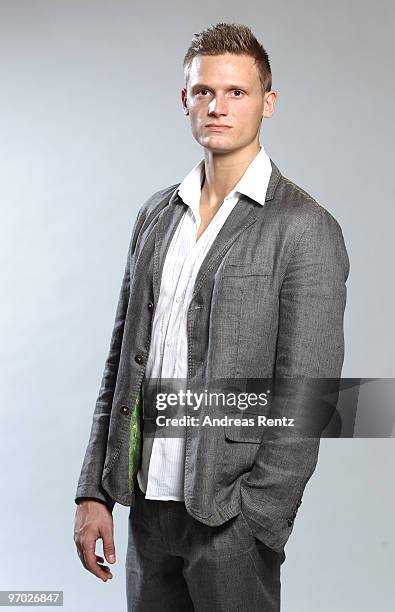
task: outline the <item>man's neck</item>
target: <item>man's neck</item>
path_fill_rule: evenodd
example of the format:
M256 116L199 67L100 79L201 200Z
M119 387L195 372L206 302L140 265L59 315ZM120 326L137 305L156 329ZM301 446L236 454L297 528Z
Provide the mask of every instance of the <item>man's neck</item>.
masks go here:
M218 203L222 202L227 195L236 185L252 161L263 147L258 143L254 142L248 147L236 152L220 154L205 150L205 176L202 188L202 197L208 206L214 208L218 206Z

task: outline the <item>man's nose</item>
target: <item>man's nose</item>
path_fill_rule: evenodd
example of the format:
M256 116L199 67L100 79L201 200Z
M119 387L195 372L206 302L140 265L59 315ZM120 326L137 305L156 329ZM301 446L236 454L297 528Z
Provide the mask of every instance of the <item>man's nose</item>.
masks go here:
M226 115L227 113L227 104L225 98L221 96L216 96L210 103L208 109L209 114L220 115Z

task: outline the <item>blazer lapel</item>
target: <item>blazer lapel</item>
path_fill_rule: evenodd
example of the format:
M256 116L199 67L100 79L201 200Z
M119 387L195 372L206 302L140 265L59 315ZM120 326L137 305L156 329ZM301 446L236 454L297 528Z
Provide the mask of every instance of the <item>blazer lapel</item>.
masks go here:
M200 267L196 278L192 298L198 292L207 274L220 263L223 257L234 241L240 237L244 230L256 221L256 217L253 211L253 204L246 196L241 195L238 202L234 207L214 240Z
M242 194L238 202L229 215L210 248L201 265L197 275L192 298L200 288L206 276L220 261L235 240L239 238L246 229L256 221L254 202L249 197ZM155 302L158 300L163 267L167 251L177 226L181 219L187 207L178 195L177 188L170 197L168 205L161 211L156 224L153 263L153 290ZM275 189L281 176L279 169L271 159L272 171L267 190L266 201L273 199Z

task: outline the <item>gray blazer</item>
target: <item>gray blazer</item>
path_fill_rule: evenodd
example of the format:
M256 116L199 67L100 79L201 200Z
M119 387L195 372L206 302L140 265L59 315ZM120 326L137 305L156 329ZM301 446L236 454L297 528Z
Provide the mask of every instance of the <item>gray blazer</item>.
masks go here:
M205 376L218 379L321 377L340 378L344 355L343 323L349 262L341 229L334 217L302 189L282 175L272 160L272 170L264 207L243 195L218 234L199 270L187 316L188 348L188 379L190 383ZM140 209L132 232L109 351L94 412L90 437L82 467L75 498L92 497L105 502L112 509L116 502L126 506L134 505L136 483L128 479L131 414L143 377L150 344L152 314L157 301L166 250L186 206L178 196L175 184L152 195ZM276 445L266 438L262 427L225 426L204 428L197 436L187 427L184 494L187 511L198 520L210 526L218 526L242 511L256 537L275 550L281 551L289 537L304 489L316 466L320 439L291 438Z

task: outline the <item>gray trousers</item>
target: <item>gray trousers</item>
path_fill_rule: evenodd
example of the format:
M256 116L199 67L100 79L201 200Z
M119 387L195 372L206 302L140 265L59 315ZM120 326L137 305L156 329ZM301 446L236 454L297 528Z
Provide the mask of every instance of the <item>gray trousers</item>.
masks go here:
M285 552L277 553L255 538L242 514L217 527L211 527L203 524L189 515L183 502L147 500L142 492L138 489L135 506L130 509L128 529L128 546L126 560L126 587L128 612L246 612L280 612L280 567L285 558Z

